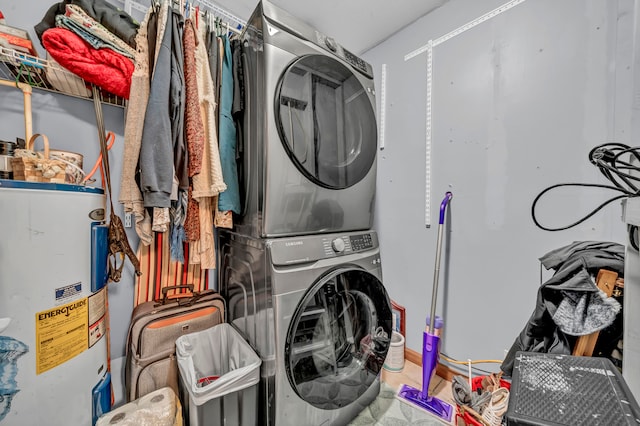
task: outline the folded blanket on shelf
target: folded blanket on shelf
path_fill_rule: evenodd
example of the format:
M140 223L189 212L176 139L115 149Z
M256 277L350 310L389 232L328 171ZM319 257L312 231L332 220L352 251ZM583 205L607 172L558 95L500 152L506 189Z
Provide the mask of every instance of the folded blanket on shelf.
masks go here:
M95 49L73 32L63 28L53 28L43 32L42 41L45 48L53 58L65 68L89 82L115 95L128 99L134 66L132 61L110 49Z
M88 15L78 5L66 5L66 10L65 14L56 16L56 26L70 30L82 38L92 46L97 49L104 48L109 48L131 59L134 58L136 51L109 31L103 26Z
M135 38L139 27L139 23L123 10L111 4L106 0L65 0L51 6L41 21L33 27L41 43L43 35L47 30L55 27L55 16L65 13L67 4L74 4L79 6L90 16L105 27L109 31L121 39L134 49L136 47Z

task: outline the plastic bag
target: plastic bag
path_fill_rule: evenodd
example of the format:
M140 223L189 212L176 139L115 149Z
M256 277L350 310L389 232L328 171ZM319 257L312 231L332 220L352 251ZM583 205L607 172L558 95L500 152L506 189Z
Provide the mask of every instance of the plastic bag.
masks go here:
M223 323L203 331L184 335L176 339L176 354L180 375L187 390L196 405L202 405L208 401L252 386L259 382L260 374L261 359L239 333L229 323Z

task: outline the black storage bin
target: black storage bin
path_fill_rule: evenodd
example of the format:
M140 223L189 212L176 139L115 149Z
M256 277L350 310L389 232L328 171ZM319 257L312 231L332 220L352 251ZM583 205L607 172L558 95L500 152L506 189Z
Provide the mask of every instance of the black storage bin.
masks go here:
M631 425L638 426L640 422L640 409L621 374L609 359L603 358L528 352L517 352L515 361L508 409L505 415L507 425L565 425L614 426Z

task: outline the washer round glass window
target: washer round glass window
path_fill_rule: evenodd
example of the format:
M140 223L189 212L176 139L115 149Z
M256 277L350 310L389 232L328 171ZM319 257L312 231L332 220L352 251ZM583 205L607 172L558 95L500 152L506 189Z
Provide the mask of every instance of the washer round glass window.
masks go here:
M354 72L337 60L326 55L310 55L299 58L290 65L281 77L276 98L276 118L281 139L288 154L299 170L316 184L333 189L342 189L354 185L365 177L375 161L377 142L377 128L373 105L365 89Z
M301 398L316 407L329 410L340 408L352 403L368 390L380 372L389 347L391 332L391 309L388 296L381 282L374 276L364 270L344 268L333 271L312 286L298 306L291 321L285 345L285 370L291 386Z

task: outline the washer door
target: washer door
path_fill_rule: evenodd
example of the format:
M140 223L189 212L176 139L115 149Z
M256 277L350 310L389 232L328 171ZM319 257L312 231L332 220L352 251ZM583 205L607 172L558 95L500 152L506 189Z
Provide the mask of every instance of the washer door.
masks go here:
M391 333L391 307L385 288L377 278L364 270L344 267L328 274L315 283L308 291L295 311L287 336L285 350L285 369L291 386L301 398L316 407L323 409L338 409L355 401L371 386L381 369L388 350Z
M328 56L315 54L301 57L293 62L281 76L275 98L276 121L281 140L289 156L299 170L314 183L323 187L334 189L344 189L357 183L365 177L375 161L377 142L377 128L374 108L365 89L354 73L339 61Z

